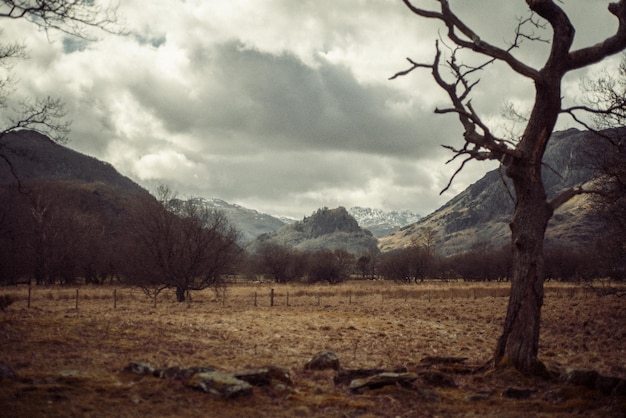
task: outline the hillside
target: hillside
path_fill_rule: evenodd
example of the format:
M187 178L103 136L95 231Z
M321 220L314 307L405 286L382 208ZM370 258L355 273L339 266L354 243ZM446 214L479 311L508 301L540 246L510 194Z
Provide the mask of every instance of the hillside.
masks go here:
M38 180L72 182L85 184L90 183L99 183L106 184L122 192L137 194L146 194L146 190L118 172L110 164L80 153L62 145L56 143L47 137L36 132L28 130L21 130L6 134L0 140L0 150L6 160L0 162L0 183L15 183L16 176L23 182ZM7 163L7 159L11 163L11 168Z
M361 228L355 218L349 214L344 207L333 209L324 208L316 211L312 215L292 224L287 225L276 231L262 235L250 246L252 250L257 249L262 243L269 242L294 248L304 251L312 251L326 249L343 249L357 255L377 250L377 240L370 232Z
M464 251L479 242L487 242L496 247L506 244L510 238L509 222L514 208L514 203L509 191L513 192L511 182L494 169L430 215L379 240L379 247L383 252L405 247L420 239L423 230L430 228L437 231L436 246L442 254L453 254ZM554 133L545 154L543 176L548 196L552 197L567 188L593 179L594 173L585 162L587 157L587 149L593 145L593 136L588 132L571 129L566 131ZM588 196L578 196L557 210L548 226L546 238L546 245L556 244L570 246L583 245L592 241L599 225L587 212Z
M284 226L285 222L273 216L266 214L234 204L231 204L220 199L215 198L209 199L195 198L194 201L210 209L214 209L222 212L233 225L238 229L241 234L241 241L245 243L253 241L260 235L277 230Z
M62 205L87 215L101 217L108 230L121 231L127 227L128 216L132 206L141 199L153 199L146 190L118 172L109 164L88 156L56 143L45 136L33 131L22 130L4 135L0 140L0 181L5 199L20 200L37 198L40 202L43 198L48 202L63 202ZM19 178L19 192L17 188Z

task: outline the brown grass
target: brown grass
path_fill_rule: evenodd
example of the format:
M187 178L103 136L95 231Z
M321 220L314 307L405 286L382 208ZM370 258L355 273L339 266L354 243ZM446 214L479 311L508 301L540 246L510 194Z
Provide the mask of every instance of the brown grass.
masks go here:
M117 288L115 310L112 288L80 287L77 311L75 288L33 288L28 309L28 288L4 288L0 293L8 294L16 301L4 312L0 312L0 360L14 369L19 379L0 381L0 403L3 416L126 416L130 417L151 416L270 416L369 417L392 416L568 416L584 415L624 416L626 402L580 388L563 387L559 382L547 382L526 378L509 371L453 376L459 389L433 389L441 401L426 400L413 390L393 386L356 395L332 383L333 372L304 371L303 366L315 352L330 349L337 353L344 368L416 369L424 356L467 357L469 365L479 365L489 360L504 319L508 289L506 284L433 283L406 286L369 281L332 286L232 285L223 296L207 290L193 295L193 302L178 304L170 292L159 297L157 307L136 288ZM611 296L600 298L580 287L548 283L543 315L540 357L552 370L593 369L605 374L625 378L626 300ZM131 361L146 361L157 367L180 366L211 366L226 372L271 364L291 370L295 386L256 388L252 397L227 401L185 388L180 382L130 375L120 370ZM526 400L511 400L499 396L508 386L536 389L538 394ZM274 307L270 307L270 288L274 288ZM485 395L485 399L471 399L477 393Z

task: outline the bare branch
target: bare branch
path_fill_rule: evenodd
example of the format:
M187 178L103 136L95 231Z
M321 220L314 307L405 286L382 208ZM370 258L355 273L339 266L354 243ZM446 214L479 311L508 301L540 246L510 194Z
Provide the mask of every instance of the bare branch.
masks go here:
M501 49L482 40L477 33L472 30L453 13L447 0L439 0L441 7L441 12L435 12L422 9L413 6L410 0L403 0L404 4L414 13L423 17L440 20L445 24L448 29L448 38L461 47L470 49L480 54L505 62L516 72L532 79L537 79L540 75L538 71L518 60L510 53L510 50Z
M90 39L85 28L96 28L111 33L122 33L117 23L118 19L117 13L118 4L109 3L101 6L101 2L76 0L1 0L0 5L0 18L19 19L26 19L45 31L57 30L67 34L85 39Z
M441 190L440 195L446 192L451 186L453 182L456 177L463 169L466 163L473 159L473 157L469 156L471 157L466 158L460 165L450 178L449 181L445 187ZM453 159L457 157L455 155L455 157ZM453 160L448 161L449 162Z
M433 68L433 64L420 64L415 62L410 58L406 58L412 65L409 69L402 71L398 72L388 79L393 80L399 77L408 75L409 74L413 71L418 68Z
M66 142L70 128L71 122L64 120L66 113L64 104L60 99L48 98L32 101L26 100L21 105L21 110L18 116L9 118L10 126L4 129L1 134L3 135L7 133L24 129L28 129L36 131L49 137L57 142Z
M565 190L560 193L548 202L549 206L554 210L567 202L577 195L595 193L595 191L590 189L585 189L583 185L579 185Z

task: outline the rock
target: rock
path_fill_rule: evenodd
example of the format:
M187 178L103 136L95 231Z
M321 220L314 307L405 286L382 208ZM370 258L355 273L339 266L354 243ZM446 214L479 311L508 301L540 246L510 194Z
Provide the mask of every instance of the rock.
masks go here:
M584 386L592 389L595 387L595 383L598 377L600 376L598 372L591 370L569 370L562 376L562 380L569 384L579 386Z
M615 394L624 395L624 387L626 382L622 379L615 377L599 375L595 383L595 388L602 393L606 395ZM622 394L618 393L620 388Z
M143 362L137 362L131 361L123 370L123 371L139 375L154 375L155 370L150 364Z
M254 369L241 371L233 373L233 376L238 379L242 380L248 383L253 386L267 386L271 384L272 379L268 368L260 368L258 369Z
M0 363L0 378L3 378L16 379L17 377L16 373L7 365L3 363Z
M239 371L231 374L241 380L243 380L249 383L253 386L263 386L270 385L272 381L276 380L288 385L293 385L289 371L276 366L266 366L261 368Z
M340 369L340 364L339 360L337 356L334 352L330 351L326 351L315 354L310 361L306 364L304 368L308 370L325 370L329 369L338 370Z
M514 399L526 399L530 398L535 391L528 389L522 389L518 388L508 387L502 394L503 397Z
M154 376L163 379L178 379L182 371L181 367L175 366L174 367L170 367L165 369L156 369L154 372Z
M413 381L417 380L419 376L414 373L394 373L386 372L378 374L366 378L353 380L348 387L354 392L361 392L367 389L375 389L390 385L394 385L398 384L405 387L410 386Z
M293 385L293 382L291 378L291 374L288 370L275 366L266 366L269 372L270 376L273 380L277 380L284 383L288 385Z
M418 374L424 383L428 385L438 387L442 387L457 388L458 386L452 378L442 373L435 371L423 371Z
M560 378L570 385L584 386L590 389L597 390L606 395L626 396L626 380L621 378L602 375L595 371L591 370L569 370Z
M213 371L211 372L197 373L191 377L187 384L191 388L202 390L205 392L210 393L229 399L241 396L247 396L252 394L252 387L250 384L231 375Z
M334 384L337 385L346 385L350 384L353 380L366 378L374 375L384 373L386 370L378 369L355 369L351 370L339 370L338 374L333 378Z
M178 380L187 382L193 375L199 373L215 371L215 368L209 367L193 367L184 369L177 366L167 368L163 369L156 369L153 374L156 377L163 379Z

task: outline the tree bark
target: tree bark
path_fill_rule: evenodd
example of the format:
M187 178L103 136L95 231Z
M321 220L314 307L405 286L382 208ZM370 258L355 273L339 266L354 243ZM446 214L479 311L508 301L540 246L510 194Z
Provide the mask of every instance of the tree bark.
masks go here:
M543 372L543 367L538 358L541 310L543 303L544 266L543 245L546 227L553 211L547 202L540 171L536 177L521 178L514 183L517 197L516 207L511 224L513 257L511 291L503 332L498 341L494 358L496 366L510 364L525 374L537 374Z
M522 157L512 161L507 168L507 174L513 181L516 197L515 210L510 224L513 256L511 292L503 332L497 343L494 358L496 366L510 364L525 374L542 374L546 369L538 359L541 310L543 303L544 266L543 247L546 228L554 210L548 202L542 178L542 159L560 110L560 78L552 79L548 77L536 82L536 100L528 125L517 148L521 153Z

